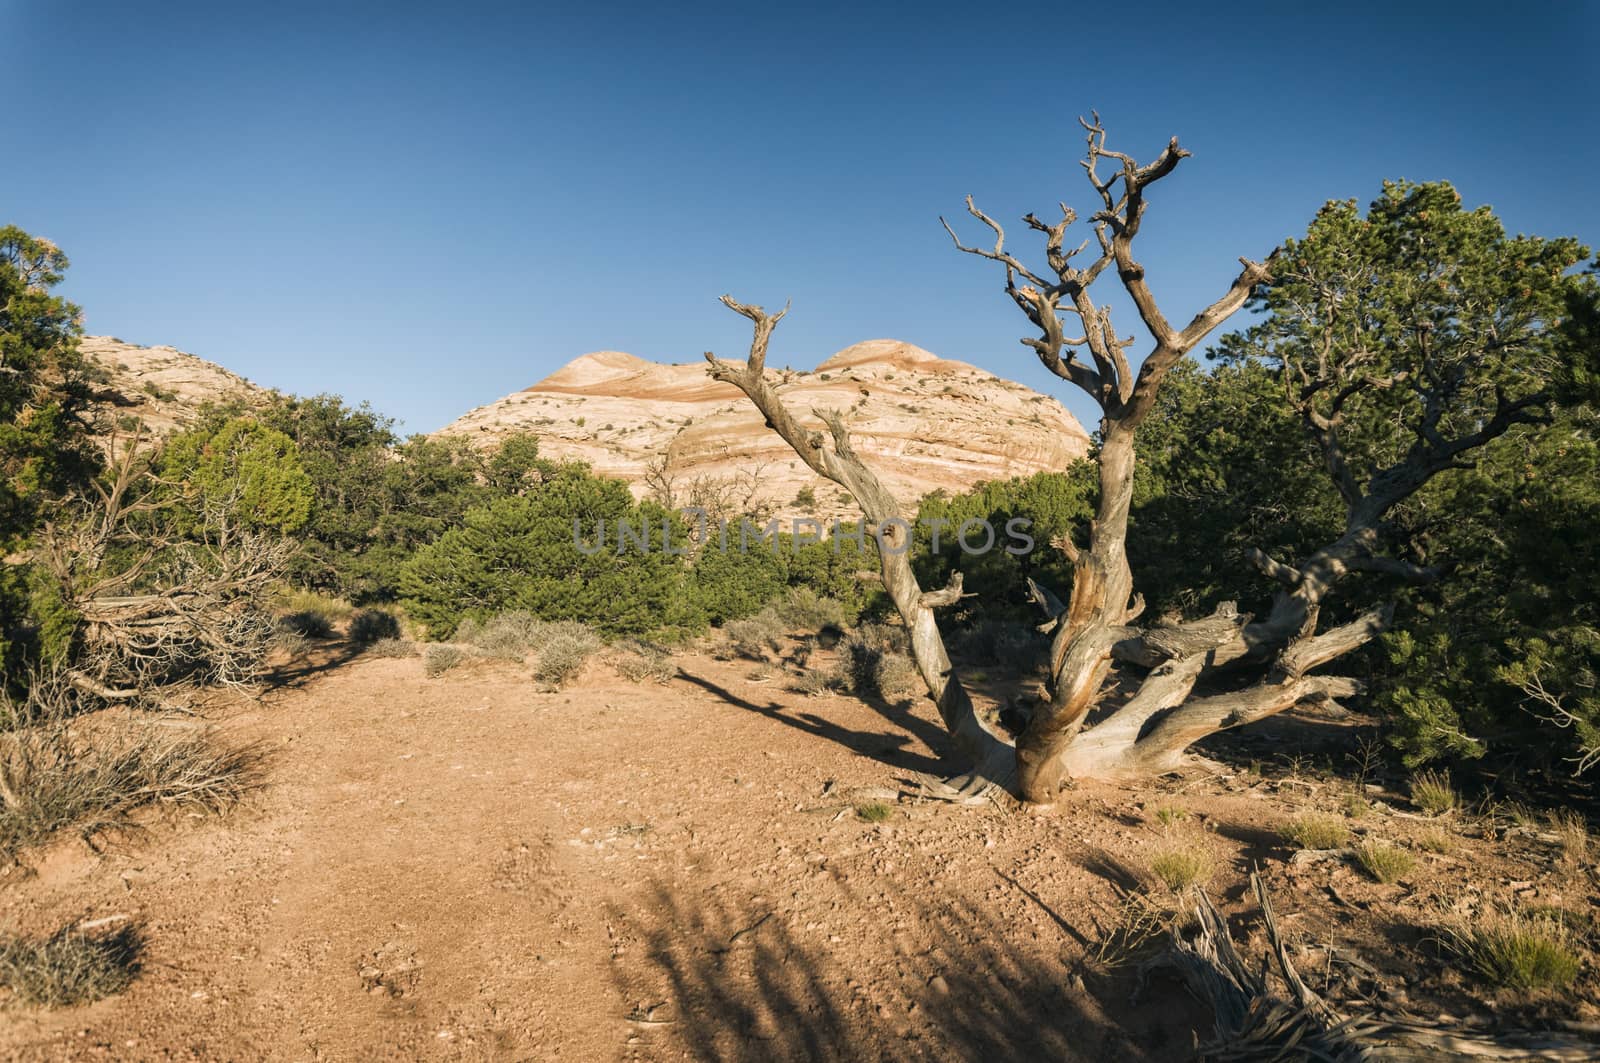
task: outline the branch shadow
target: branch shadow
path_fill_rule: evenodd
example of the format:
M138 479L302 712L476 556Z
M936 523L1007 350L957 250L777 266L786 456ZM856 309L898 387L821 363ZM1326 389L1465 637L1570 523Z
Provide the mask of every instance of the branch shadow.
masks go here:
M347 638L334 645L318 645L314 651L309 651L299 658L273 668L263 678L264 691L292 690L302 687L313 677L339 668L358 658L367 648Z
M986 1063L1031 1063L1038 1060L1162 1060L1187 1058L1198 1025L1210 1017L1174 980L1153 979L1135 1005L1126 979L1076 977L1063 958L1064 941L1041 943L1029 927L1006 924L959 900L897 908L895 923L914 922L918 933L905 945L887 924L868 930L895 939L895 946L867 955L810 924L798 928L766 899L732 902L709 892L690 896L658 884L636 911L611 913L643 934L646 964L613 967L613 982L630 1013L631 1029L644 1058L682 1057L712 1063L753 1063L772 1060L982 1060ZM1062 934L1081 937L1053 912Z
M932 774L940 774L945 766L942 760L908 751L902 748L911 740L904 734L850 729L813 713L795 713L774 700L762 705L739 696L711 679L680 668L678 678L697 686L728 704L744 709L806 733L835 743L891 767Z

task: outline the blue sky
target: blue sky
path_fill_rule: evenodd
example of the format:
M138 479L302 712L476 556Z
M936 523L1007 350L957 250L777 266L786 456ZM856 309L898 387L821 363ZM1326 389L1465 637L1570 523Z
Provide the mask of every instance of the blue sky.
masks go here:
M1226 289L1241 255L1259 258L1330 198L1373 198L1383 177L1453 180L1470 203L1491 203L1512 230L1598 242L1600 5L1575 3L1360 5L1324 14L1304 5L682 5L101 3L0 0L0 67L8 76L0 218L56 240L73 259L65 293L85 307L88 331L189 350L271 387L365 400L419 432L538 379L584 351L613 348L668 362L742 351L748 333L715 297L795 306L774 343L773 363L808 366L856 340L894 336L1058 394L1092 428L1087 405L1042 370L1016 340L1028 330L989 264L955 253L937 221L970 194L1003 221L1065 201L1087 209L1076 115L1098 107L1116 146L1148 159L1174 134L1195 154L1154 192L1138 251L1171 318L1182 319Z

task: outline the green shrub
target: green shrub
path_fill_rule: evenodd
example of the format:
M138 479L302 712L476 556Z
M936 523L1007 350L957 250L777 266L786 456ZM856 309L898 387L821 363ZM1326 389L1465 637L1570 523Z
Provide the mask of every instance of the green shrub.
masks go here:
M1564 922L1550 917L1492 913L1446 927L1442 940L1448 950L1458 957L1483 981L1494 987L1518 990L1557 989L1567 987L1578 975L1582 963L1573 945L1574 935Z
M464 619L487 617L510 610L523 610L540 619L582 621L607 634L642 634L666 626L700 626L704 620L685 591L686 570L682 557L667 554L660 543L664 521L675 549L686 549L686 531L681 521L651 503L635 503L622 481L600 478L569 468L521 496L504 498L465 514L464 523L418 551L405 566L401 580L410 616L426 625L432 637L449 637ZM649 527L650 548L618 547L618 522L626 520L632 528Z
M129 923L105 932L88 932L70 925L41 940L6 934L0 935L0 984L11 990L14 1000L31 1006L58 1007L91 1003L124 990L140 972L143 941L138 929Z
M351 619L348 630L350 638L358 644L369 645L382 640L398 640L401 636L401 629L398 619L390 612L379 609L364 609L357 612Z
M237 417L210 431L203 428L182 434L169 442L161 457L161 475L166 482L178 484L185 505L178 511L181 529L190 533L204 526L209 509L226 506L245 526L288 534L300 529L310 516L314 493L312 481L299 461L297 448L291 438L251 417Z

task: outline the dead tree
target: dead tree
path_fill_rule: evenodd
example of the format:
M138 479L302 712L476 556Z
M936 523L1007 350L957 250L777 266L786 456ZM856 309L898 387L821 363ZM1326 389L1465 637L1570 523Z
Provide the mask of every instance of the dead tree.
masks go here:
M807 427L784 405L764 365L772 332L789 308L769 315L761 307L741 304L725 294L721 302L754 322L754 335L744 365L723 361L706 351L711 377L738 386L762 414L766 422L815 473L839 485L856 500L866 520L868 533L880 536L880 577L908 630L915 663L948 731L979 767L976 783L1009 781L1013 756L1011 746L979 716L965 688L954 674L935 616L935 609L958 601L962 588L959 573L946 588L925 593L912 570L910 554L911 523L901 504L854 450L842 414L833 410L812 410L829 431L827 435Z
M1518 423L1538 419L1547 395L1475 397L1468 416L1460 416L1472 361L1433 350L1424 321L1403 366L1387 375L1375 371L1370 350L1341 355L1325 345L1308 356L1276 354L1287 394L1319 446L1347 510L1344 534L1293 565L1253 552L1256 567L1279 586L1270 613L1259 621L1226 602L1207 618L1135 628L1144 605L1133 584L1126 543L1134 480L1136 435L1170 370L1273 277L1281 251L1258 263L1247 260L1225 293L1179 329L1167 320L1133 252L1151 189L1190 155L1174 140L1148 165L1109 148L1097 115L1087 129L1085 172L1099 200L1089 239L1071 248L1065 238L1077 215L1066 204L1053 224L1028 214L1023 223L1043 237L1047 269L1034 270L1008 250L1003 226L967 200L968 212L994 234L992 246L968 246L945 224L958 249L1001 265L1008 294L1040 334L1022 340L1048 370L1084 391L1100 408L1097 511L1083 545L1065 536L1052 543L1072 562L1073 582L1065 605L1044 587L1033 589L1053 631L1047 678L1049 701L1033 714L1015 745L1014 774L1018 793L1031 802L1050 803L1067 778L1132 779L1180 769L1197 739L1305 704L1352 696L1363 688L1356 679L1312 673L1375 638L1389 623L1392 607L1384 606L1319 632L1320 611L1336 584L1354 572L1377 572L1413 581L1432 579L1436 571L1381 553L1385 516L1433 477ZM748 366L737 368L713 361L713 375L739 385L809 466L851 492L872 524L883 527L899 508L852 449L842 417L824 413L834 445L801 428L762 375L765 347L778 318L724 299L757 324ZM949 726L964 735L983 730L948 665L931 611L961 588L923 595L905 559L885 558L884 581L910 628L920 668ZM1406 414L1414 441L1394 463L1358 475L1346 455L1340 431L1351 403L1403 384L1416 394ZM1150 344L1136 368L1106 306L1095 304L1090 287L1110 270L1137 311ZM1360 309L1332 295L1325 306L1304 310L1306 335L1333 336L1328 320ZM1522 321L1517 334L1483 337L1477 357L1502 357L1530 334L1532 322ZM992 747L985 747L980 775L998 781L1012 777ZM1107 679L1117 665L1144 673L1124 677L1116 703L1109 700Z
M34 557L54 580L64 602L80 621L75 650L64 677L84 695L107 702L142 701L168 705L167 695L179 684L247 685L258 678L276 631L266 598L284 574L295 544L239 528L236 518L237 498L205 502L197 534L181 535L172 530L165 513L181 501L162 489L151 468L153 457L137 435L119 452L116 438L109 443L113 461L104 479L93 484L94 497L67 500L58 519L46 522Z

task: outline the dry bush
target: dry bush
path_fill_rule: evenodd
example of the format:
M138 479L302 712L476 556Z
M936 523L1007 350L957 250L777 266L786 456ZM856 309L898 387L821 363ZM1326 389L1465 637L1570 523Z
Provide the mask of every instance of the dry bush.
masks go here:
M1564 921L1547 915L1488 912L1470 920L1462 920L1444 925L1441 943L1486 983L1497 988L1518 990L1557 989L1567 986L1576 978L1582 964L1574 945L1574 934Z
M1151 859L1149 867L1154 876L1174 893L1181 893L1193 886L1202 885L1215 873L1215 864L1209 853L1195 846L1172 846L1158 851Z
M770 612L788 633L813 633L829 627L843 629L846 623L845 608L836 600L818 595L809 587L797 587L791 589L784 597L769 605L763 612Z
M772 611L765 610L753 616L729 622L723 626L722 632L727 645L736 655L755 660L765 660L768 653L779 649L781 637L785 634L785 626Z
M617 652L612 659L613 665L620 675L632 682L640 683L648 681L664 684L670 682L678 673L678 667L672 660L669 651L663 647L639 640L631 640L618 647Z
M401 628L398 620L393 613L379 609L362 609L351 618L348 628L349 639L359 644L369 645L382 640L398 640L401 636Z
M1433 826L1422 832L1416 839L1418 847L1428 852L1440 854L1447 854L1456 848L1456 839L1448 830L1441 826Z
M1451 785L1448 774L1426 771L1417 774L1411 782L1411 795L1413 803L1424 812L1431 815L1440 815L1456 808L1459 802L1458 796Z
M842 680L848 689L859 696L878 696L891 697L915 689L921 678L909 655L909 639L903 629L882 624L867 624L846 637L840 647Z
M508 611L481 621L471 618L462 621L457 630L456 637L459 642L470 645L486 656L510 660L522 660L540 643L540 634L546 623L526 611Z
M1280 827L1279 832L1284 838L1307 850L1325 850L1338 848L1344 844L1349 836L1349 829L1342 820L1334 816L1317 813L1307 813Z
M143 944L139 930L129 923L116 929L95 934L70 925L43 939L31 939L8 933L0 936L0 984L8 988L17 1002L33 1006L56 1007L91 1003L122 991L138 975Z
M1358 864L1377 882L1388 884L1396 882L1408 875L1416 866L1416 858L1414 854L1380 839L1367 839L1356 845L1353 849Z
M399 638L382 638L373 643L366 652L376 657L393 658L408 658L416 656L418 651L415 643Z
M450 644L429 644L424 648L423 655L424 672L430 678L440 676L454 668L473 655L461 646Z
M1159 905L1143 892L1125 892L1115 910L1110 924L1093 944L1090 955L1094 962L1103 968L1116 969L1145 958L1179 921L1178 913Z
M601 638L583 625L571 624L566 629L555 632L544 640L538 651L538 658L534 671L536 677L546 683L559 687L574 678L581 670L585 662L604 645Z
M0 862L12 862L23 849L41 843L63 829L76 828L86 836L101 830L126 827L128 812L151 803L168 803L211 813L229 805L260 783L261 751L256 746L228 747L201 730L175 730L129 716L85 726L54 720L0 737Z

